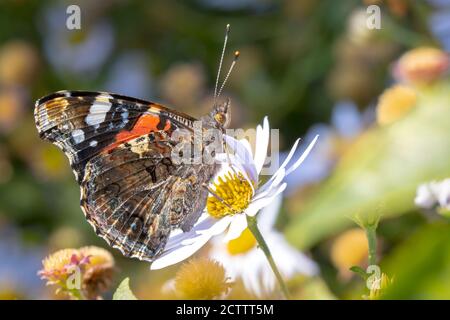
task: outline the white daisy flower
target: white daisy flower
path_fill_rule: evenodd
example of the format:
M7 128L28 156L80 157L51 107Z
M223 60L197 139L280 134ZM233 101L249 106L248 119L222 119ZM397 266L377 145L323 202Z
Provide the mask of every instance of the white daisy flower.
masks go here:
M156 270L175 264L188 258L202 247L213 237L226 232L224 241L229 241L240 236L247 227L247 216L253 217L263 208L267 206L280 194L286 189L284 178L298 168L310 152L317 140L317 136L295 162L289 166L297 148L300 139L298 139L282 164L269 180L263 184L259 186L259 176L266 160L270 134L269 124L266 116L263 126L258 125L256 132L256 143L254 157L249 141L245 139L237 140L229 136L224 135L227 146L231 148L234 154L229 156L222 154L217 155L218 160L223 163L223 168L215 180L212 189L216 196L209 195L205 211L190 231L184 233L180 230L173 231L161 256L151 264L151 269Z
M277 280L265 256L262 251L258 249L256 240L249 229L245 229L239 237L228 242L224 241L223 237L217 237L212 242L213 245L210 251L210 257L221 263L227 271L227 273L233 280L241 278L246 289L257 296L262 297L266 296L274 290ZM271 204L261 210L258 216L258 227L265 240L270 248L273 257L275 261L283 261L277 265L280 272L284 279L290 279L295 275L300 273L310 276L317 274L318 268L316 264L311 260L289 244L281 233L277 232L274 228L276 218L282 203L282 197L280 194Z
M96 76L113 51L115 43L115 38L113 26L108 20L96 19L94 24L90 25L85 25L82 19L83 25L81 30L70 30L65 27L67 18L66 5L59 4L47 7L44 11L42 19L43 23L38 26L44 36L43 45L43 51L49 62L53 67L56 72L64 76L68 73L88 77ZM90 11L83 6L83 10ZM85 6L89 6L88 1ZM95 5L93 1L91 5Z

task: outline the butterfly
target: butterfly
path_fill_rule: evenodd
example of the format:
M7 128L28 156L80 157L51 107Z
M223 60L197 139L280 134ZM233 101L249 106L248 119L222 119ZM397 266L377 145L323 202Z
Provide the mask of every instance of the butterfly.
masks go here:
M172 154L180 142L177 134L182 130L193 133L197 119L157 103L105 92L73 91L59 91L37 100L34 115L39 137L54 144L62 150L68 158L81 191L80 204L87 220L93 227L96 233L111 246L120 250L124 256L152 262L162 253L172 230L179 228L186 232L190 230L204 210L209 190L207 186L219 169L219 163L175 162ZM230 120L230 104L228 100L221 104L215 102L211 112L198 120L202 131L216 129L219 141ZM229 29L228 25L216 82L215 99L219 95L238 57L238 52L219 92L217 86ZM205 152L209 142L201 142L200 151ZM192 144L192 138L185 143Z

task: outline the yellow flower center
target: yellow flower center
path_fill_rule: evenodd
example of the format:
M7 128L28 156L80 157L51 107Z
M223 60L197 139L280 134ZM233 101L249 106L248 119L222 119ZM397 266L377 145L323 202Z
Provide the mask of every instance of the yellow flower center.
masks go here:
M233 173L227 173L223 177L219 177L217 182L214 183L215 188L214 192L216 196L210 195L207 200L207 210L210 215L217 218L221 218L227 215L234 215L232 214L240 213L247 208L253 195L253 190L251 185L244 177L241 173L237 174Z
M247 227L241 234L238 238L232 240L227 243L227 250L230 255L236 255L245 253L249 251L255 247L257 243L255 238L252 233Z

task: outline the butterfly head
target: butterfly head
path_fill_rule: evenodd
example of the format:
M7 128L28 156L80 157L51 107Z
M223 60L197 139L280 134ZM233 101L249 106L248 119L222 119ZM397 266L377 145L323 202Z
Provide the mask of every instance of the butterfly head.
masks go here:
M227 101L222 104L216 104L211 112L211 118L214 120L216 127L226 129L229 125L231 118L231 114L230 101L228 98Z

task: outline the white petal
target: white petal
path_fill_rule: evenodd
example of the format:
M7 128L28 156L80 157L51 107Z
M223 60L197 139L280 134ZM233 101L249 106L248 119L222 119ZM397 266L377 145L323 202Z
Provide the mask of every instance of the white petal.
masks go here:
M286 171L286 175L288 175L292 172L296 170L306 158L314 146L319 136L317 134L316 136L296 162L295 162L293 166L292 166Z
M423 184L418 187L418 188L416 192L416 196L414 200L415 205L422 208L430 209L434 206L437 201L436 197L433 195L432 191L429 186L429 184Z
M235 154L235 161L233 165L239 166L244 168L249 178L250 178L256 185L258 181L258 177L256 169L251 153L248 152L247 147L237 140L232 137L225 135L224 138L228 146L232 149Z
M236 215L235 215L231 223L230 223L228 231L224 239L225 242L229 242L231 240L238 238L247 227L247 222L245 214L238 214Z
M293 171L292 168L295 167L295 168L299 166L304 160L309 153L311 151L307 149L300 157L294 165L288 169L283 171L283 170L288 164L291 160L294 155L298 145L300 139L297 139L295 142L288 155L279 168L266 183L265 187L261 187L262 191L265 191L266 188L270 186L270 185L274 180L278 178L281 173L285 173L284 174L283 178ZM313 142L315 143L315 141L318 137L318 135L317 134ZM289 173L285 172L289 170ZM312 150L312 146L310 145L310 146ZM298 164L297 166L297 162L299 162ZM305 155L304 157L302 156Z
M155 270L161 269L180 262L188 258L196 252L202 247L203 247L210 238L206 237L199 237L196 242L185 246L181 246L174 250L168 251L164 253L157 259L152 263L150 269Z
M300 139L297 139L294 144L286 158L283 162L281 166L280 165L280 169L283 168L285 168L290 161L294 155L297 148L298 144L300 141Z
M248 154L249 155L250 155L253 160L253 155L250 143L249 142L247 139L240 139L239 141L245 148Z
M163 253L151 265L150 269L155 270L164 268L182 261L188 258L196 252L202 247L214 236L225 231L231 221L228 216L221 219L217 219L210 217L206 217L196 224L191 231L184 233L176 232L173 237L170 237Z
M220 160L218 161L224 160L224 163L221 170L216 174L216 178L215 181L217 182L218 178L233 170L233 169L236 170L243 175L245 179L249 182L253 192L254 194L255 190L253 184L257 178L258 177L250 177L249 174L249 169L243 166L242 161L235 156L233 155L220 154L215 158ZM231 164L229 164L229 161L231 161Z
M211 235L215 235L218 228L221 228L221 223L227 223L227 219L222 221L214 218L210 216L207 212L204 212L197 222L195 224L191 230L187 232L183 232L180 228L172 231L164 250L165 251L176 249L178 247L190 244L196 241L197 238L203 235L210 233Z
M228 277L229 275L233 280L241 276L242 272L242 268L236 266L241 264L242 255L230 255L228 251L227 247L223 240L223 236L219 236L211 240L212 247L208 251L209 257L221 263L225 269Z
M282 262L277 264L280 271L285 278L290 278L297 273L301 273L310 276L316 275L319 271L317 264L315 262L292 246L286 241L283 235L277 232L272 232L269 234L263 234L268 244L275 261Z
M280 183L282 183L285 177L285 170L286 169L282 168L277 171L277 174L272 177L275 179L269 179L264 185L259 188L253 198L255 200L266 196L271 193L274 189L278 187Z
M262 286L264 287L264 291L268 293L273 292L273 291L275 288L276 283L276 279L274 275L273 271L270 267L268 268L266 267L261 270L261 278Z
M218 219L211 217L207 217L208 221L212 220L217 221L208 228L206 223L205 222L205 226L201 228L200 226L197 228L196 233L202 235L216 236L217 235L223 232L229 225L232 220L232 216L227 216L220 219Z
M272 182L279 177L279 176L282 172L284 174L283 179L285 175L286 176L284 168L286 167L294 155L298 145L300 139L297 139L294 144L286 158L278 169L272 176L265 184L265 185L261 187L261 191L265 191L267 187L268 188L269 188Z
M436 196L438 200L440 208L450 209L450 179L445 179L439 183L438 191L436 192Z
M266 116L263 121L263 128L259 124L257 127L256 142L255 151L254 164L255 162L256 172L259 174L263 168L265 160L267 156L267 151L269 143L270 133L269 122Z
M270 204L275 198L277 196L283 192L286 188L288 184L284 183L281 186L273 190L265 197L255 200L253 200L245 211L245 214L252 216L257 215L258 211Z
M168 250L180 245L187 241L194 238L198 236L197 232L204 230L210 230L215 224L218 221L207 214L205 211L200 217L193 227L189 232L184 232L180 229L173 230L170 235L167 243L164 250Z
M225 143L226 141L227 145L235 154L238 157L246 164L251 163L253 164L253 157L251 151L247 146L240 141L230 136L226 135L224 135Z
M242 275L242 279L245 287L251 292L255 294L256 296L260 297L263 295L263 291L261 287L261 283L259 277L259 268L258 264L256 264L256 261L252 261L252 263L255 263L249 270L245 270L244 274Z

